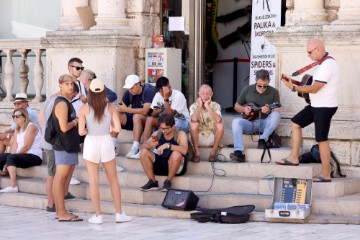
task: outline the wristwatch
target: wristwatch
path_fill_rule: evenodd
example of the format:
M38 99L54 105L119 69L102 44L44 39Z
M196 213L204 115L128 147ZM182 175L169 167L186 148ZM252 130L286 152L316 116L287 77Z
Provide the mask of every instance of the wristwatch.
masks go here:
M293 85L292 90L292 92L296 92L296 85Z
M168 146L168 149L171 149L171 144L169 142Z
M169 102L169 99L164 99L164 102Z

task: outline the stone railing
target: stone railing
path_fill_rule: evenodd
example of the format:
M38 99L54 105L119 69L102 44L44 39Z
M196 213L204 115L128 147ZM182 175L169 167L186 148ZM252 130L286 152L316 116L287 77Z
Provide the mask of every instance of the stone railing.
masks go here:
M35 59L32 70L33 72L33 80L35 95L33 102L39 102L43 100L41 93L44 82L44 70L43 63L41 58L43 53L45 50L40 43L40 39L0 39L0 52L1 60L5 61L4 68L2 71L0 66L0 84L3 80L5 89L1 88L1 91L6 92L6 97L1 101L8 102L13 101L13 91L14 85L20 85L20 92L28 93L29 77L29 70L28 58L30 58L29 53L32 52L36 55L34 57ZM18 74L19 76L19 82L16 82L15 77L15 73L14 54L18 53L21 57ZM1 74L2 72L5 74Z

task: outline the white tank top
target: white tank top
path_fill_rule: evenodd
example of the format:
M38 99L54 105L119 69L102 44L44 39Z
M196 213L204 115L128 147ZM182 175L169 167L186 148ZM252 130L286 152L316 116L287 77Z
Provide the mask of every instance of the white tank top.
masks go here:
M26 133L30 125L34 125L38 130L38 132L34 139L34 140L30 148L27 152L29 154L33 154L38 156L42 159L41 140L41 132L37 126L36 124L30 122L27 127L24 131L20 129L19 133L18 131L17 134L17 152L23 147Z
M86 127L88 131L87 135L98 136L105 135L109 135L110 133L111 119L111 115L107 105L104 110L104 114L102 119L100 123L95 119L93 110L90 106L89 108L89 112L87 116L86 117Z

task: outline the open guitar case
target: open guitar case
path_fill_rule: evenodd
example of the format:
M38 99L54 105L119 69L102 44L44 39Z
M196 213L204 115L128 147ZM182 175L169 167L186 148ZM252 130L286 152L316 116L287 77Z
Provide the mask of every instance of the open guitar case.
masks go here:
M227 208L210 209L204 208L199 208L195 209L198 211L191 213L191 219L197 220L200 223L211 222L231 224L235 224L247 222L249 220L251 211L254 211L255 207L254 205L244 205L242 206L235 206Z

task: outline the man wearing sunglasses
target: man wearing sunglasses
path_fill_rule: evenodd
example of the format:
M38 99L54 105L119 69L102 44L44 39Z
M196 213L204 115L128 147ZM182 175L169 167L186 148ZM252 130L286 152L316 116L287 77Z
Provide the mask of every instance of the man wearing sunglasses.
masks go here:
M27 94L25 93L19 93L15 95L14 106L15 109L24 108L28 111L29 115L29 119L39 127L38 118L36 111L31 108L28 103ZM6 149L6 147L10 145L10 140L14 133L14 132L16 125L15 123L12 123L9 129L8 129L2 133L0 133L0 153L4 153Z
M262 69L256 72L255 81L257 82L244 88L237 100L234 107L235 111L241 113L243 117L235 118L232 122L232 131L234 139L234 153L229 154L231 159L238 162L245 162L245 157L243 139L243 134L261 133L260 138L258 141L258 149L265 149L269 137L280 123L281 117L279 107L271 110L268 106L273 103L280 103L279 91L269 85L270 80L269 71ZM259 107L259 116L251 121L246 117L254 113L254 109L248 105L251 103Z

